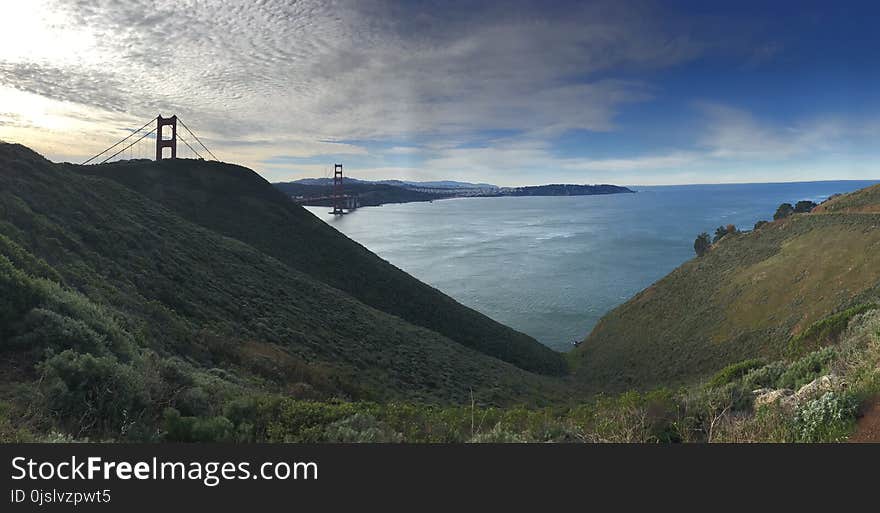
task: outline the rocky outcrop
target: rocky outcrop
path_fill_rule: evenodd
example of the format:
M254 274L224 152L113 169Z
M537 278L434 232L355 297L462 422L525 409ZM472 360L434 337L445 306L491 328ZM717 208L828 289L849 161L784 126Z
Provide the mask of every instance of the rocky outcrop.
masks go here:
M753 391L755 396L754 403L754 407L757 408L764 406L777 404L784 408L794 408L803 403L830 391L845 387L845 382L839 377L833 374L822 376L799 388L796 392L788 388L780 389L761 388Z

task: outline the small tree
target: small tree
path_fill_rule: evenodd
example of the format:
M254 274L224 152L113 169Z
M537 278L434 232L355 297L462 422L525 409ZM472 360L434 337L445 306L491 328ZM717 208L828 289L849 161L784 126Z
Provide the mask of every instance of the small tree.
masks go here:
M789 203L782 203L778 208L773 217L775 221L781 219L791 216L794 212L794 207Z
M768 224L768 221L764 220L760 220L756 222L754 226L754 230L758 230L762 228L764 225Z
M812 211L817 205L815 202L807 200L802 200L797 202L794 208L794 213L808 213Z
M695 239L694 246L694 250L698 257L701 257L707 253L711 247L711 243L709 233L703 232Z
M715 231L714 236L712 240L713 243L717 243L719 241L725 236L727 235L728 231L727 232L727 227L723 226L719 226Z

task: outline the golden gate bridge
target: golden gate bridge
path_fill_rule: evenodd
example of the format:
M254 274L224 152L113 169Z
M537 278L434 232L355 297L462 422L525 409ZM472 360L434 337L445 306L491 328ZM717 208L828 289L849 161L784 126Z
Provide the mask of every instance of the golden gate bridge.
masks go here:
M117 157L121 159L150 158L154 146L156 162L168 157L174 159L178 158L178 140L184 143L189 152L180 156L184 158L194 158L206 161L201 152L196 150L193 145L200 146L203 152L215 161L219 161L195 133L176 115L166 118L159 115L114 144L80 164L103 164ZM147 130L152 123L156 124L151 130ZM178 126L184 129L179 133ZM189 135L185 138L183 131Z
M109 147L81 163L81 165L92 164L104 164L118 157L118 160L130 160L154 157L157 162L167 158L178 159L178 140L182 141L189 152L189 155L182 149L181 158L190 158L206 160L200 151L196 150L194 146L198 146L215 161L220 161L192 130L176 115L166 118L160 114ZM332 192L328 197L314 198L331 200L334 215L342 215L357 208L359 204L357 196L347 195L344 190L342 164L335 164ZM147 129L154 123L153 129ZM183 130L178 132L178 125ZM184 137L184 132L189 135Z

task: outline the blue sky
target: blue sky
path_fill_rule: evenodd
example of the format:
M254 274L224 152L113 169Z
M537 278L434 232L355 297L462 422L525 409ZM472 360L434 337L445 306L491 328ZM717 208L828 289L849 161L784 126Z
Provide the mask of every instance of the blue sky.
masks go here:
M159 112L180 114L222 159L250 166L272 181L326 175L334 162L344 162L348 174L361 178L450 179L519 185L555 182L642 184L739 182L878 178L880 121L879 8L870 3L848 2L458 2L297 2L175 1L37 0L12 4L0 24L0 138L29 144L55 160L81 161Z

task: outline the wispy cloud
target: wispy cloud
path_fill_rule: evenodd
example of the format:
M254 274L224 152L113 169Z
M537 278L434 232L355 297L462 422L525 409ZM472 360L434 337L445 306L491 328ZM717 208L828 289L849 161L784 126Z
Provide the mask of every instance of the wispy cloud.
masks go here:
M540 1L409 3L375 0L241 2L237 0L37 0L10 3L0 21L0 99L6 112L0 119L0 137L32 144L52 158L76 160L90 156L159 112L180 114L220 157L246 164L277 180L322 170L312 159L346 154L361 163L362 174L376 177L472 179L478 175L506 184L549 180L606 181L680 179L712 164L801 158L815 148L840 149L852 127L844 121L825 118L784 123L766 120L717 100L700 104L693 141L645 153L637 150L603 159L559 154L553 143L570 132L618 133L627 129L620 113L669 99L651 78L739 44L743 36L722 18L677 15L667 4L646 0L571 2ZM746 67L767 66L786 48L772 40L746 46L741 57ZM670 126L665 130L692 130L690 126Z

